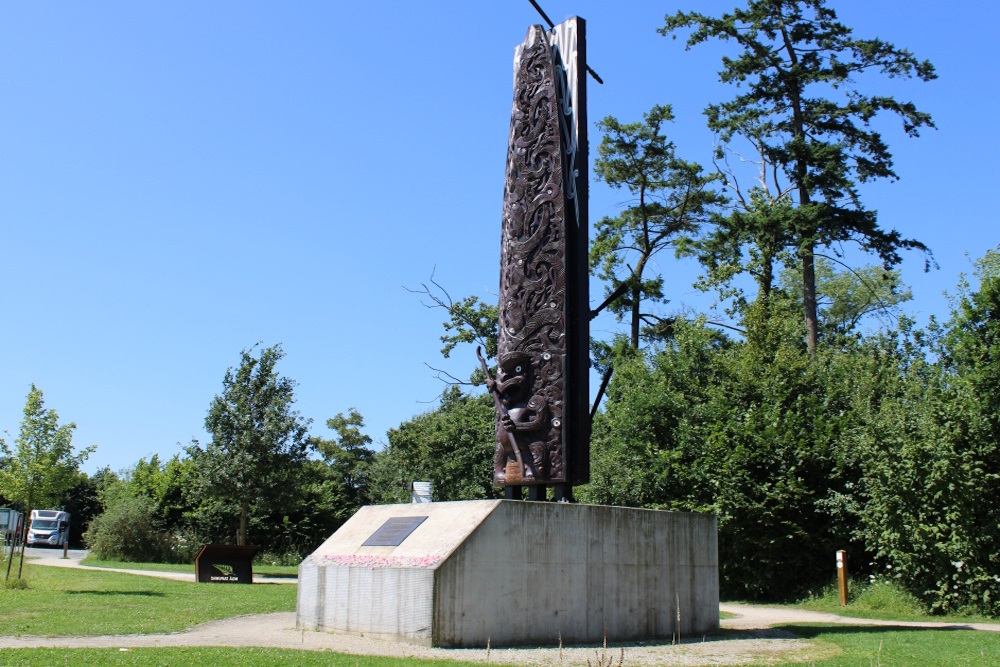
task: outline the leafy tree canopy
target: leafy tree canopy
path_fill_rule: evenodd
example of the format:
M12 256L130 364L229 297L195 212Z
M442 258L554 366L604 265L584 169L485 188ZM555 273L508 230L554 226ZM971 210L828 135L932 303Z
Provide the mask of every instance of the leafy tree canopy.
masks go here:
M595 274L608 283L606 299L590 313L593 318L606 308L629 321L632 346L638 348L642 324L657 325L664 319L641 307L643 302L665 301L663 276L654 274L651 264L657 254L684 238L697 234L702 224L708 220L710 212L724 200L713 187L714 176L704 174L701 165L677 158L673 142L668 141L662 127L674 118L670 106L657 105L644 115L643 122L623 124L610 115L597 124L605 133L599 148L594 173L612 187L626 189L635 199L617 217L604 217L595 225L596 235L590 250L590 265Z
M97 447L92 445L74 454L71 437L76 427L74 423L60 425L57 411L45 408L43 392L32 384L26 400L19 432L13 450L0 438L0 450L6 459L0 471L0 493L21 507L28 517L33 509L51 506L60 501L64 493L77 483L80 465ZM17 575L20 579L26 539L21 539L22 546ZM5 574L9 579L13 551ZM29 523L25 520L25 531Z
M72 438L76 425L72 423L60 425L57 411L45 407L43 392L32 384L27 397L19 432L12 449L0 438L0 449L6 459L5 464L0 470L0 492L10 500L21 505L26 512L58 502L64 492L78 482L78 468L97 447L92 445L75 454L73 450Z
M900 262L900 249L928 250L923 244L878 226L875 212L864 209L856 185L877 178L896 178L888 145L871 122L883 112L900 118L905 135L917 136L921 128L934 126L929 114L919 111L913 103L867 92L858 79L867 73L928 81L936 77L932 64L882 40L856 38L823 0L748 0L745 6L713 18L693 11L667 16L660 34L676 36L677 31L688 30L687 48L714 39L736 44L737 54L723 58L720 80L743 90L728 102L710 104L705 110L709 126L725 145L740 137L759 150L763 166L773 168L774 194L796 190L798 212L787 220L791 225L781 245L789 245L801 263L803 302L809 348L814 351L818 337L814 263L814 248L852 242L879 256L887 268Z
M287 483L305 462L309 444L307 430L310 422L293 409L295 381L277 374L276 365L284 355L280 345L259 349L259 356L253 356L254 348L242 351L239 367L227 369L223 381L223 391L213 399L205 421L206 430L213 436L211 441L204 449L196 442L187 449L197 465L202 488L206 495L234 504L240 519L237 537L237 544L245 544L248 517L252 505L272 501L287 488Z
M443 393L439 407L404 422L388 433L388 445L375 456L370 479L372 501L380 503L409 501L408 485L414 481L431 481L435 500L464 500L497 497L501 491L492 485L492 461L495 438L495 408L490 394L469 395L452 385Z

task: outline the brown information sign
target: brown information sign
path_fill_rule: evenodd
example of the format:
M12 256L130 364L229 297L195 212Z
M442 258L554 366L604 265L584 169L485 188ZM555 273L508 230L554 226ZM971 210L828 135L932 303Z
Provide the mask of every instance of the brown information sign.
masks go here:
M380 526L361 546L399 546L428 516L413 516L411 517L392 517Z
M208 544L202 547L195 559L196 580L201 583L239 583L252 584L252 559L261 548L257 546L251 546Z

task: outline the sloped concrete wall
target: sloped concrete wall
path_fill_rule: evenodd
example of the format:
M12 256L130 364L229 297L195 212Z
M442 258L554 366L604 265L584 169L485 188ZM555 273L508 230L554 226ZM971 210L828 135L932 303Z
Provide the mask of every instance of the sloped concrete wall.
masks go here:
M610 507L496 500L364 507L300 566L297 617L299 628L361 633L428 645L481 647L513 645L600 642L606 636L612 642L709 634L718 630L718 567L715 516ZM423 516L429 517L397 547L366 547L360 546L388 517Z
M475 501L461 503L435 503L368 506L361 509L300 565L297 606L297 626L302 629L363 634L431 646L434 599L433 584L436 568L455 551L502 501ZM399 546L363 546L364 542L389 519L403 517L427 517Z
M433 579L433 570L414 568L379 568L338 565L319 566L310 564L300 568L297 613L298 628L361 634L431 646Z
M610 642L705 635L718 630L718 566L715 516L711 515L554 503L503 502L454 554L439 566L436 574L433 643L440 646L466 646L542 644L600 642L606 634Z

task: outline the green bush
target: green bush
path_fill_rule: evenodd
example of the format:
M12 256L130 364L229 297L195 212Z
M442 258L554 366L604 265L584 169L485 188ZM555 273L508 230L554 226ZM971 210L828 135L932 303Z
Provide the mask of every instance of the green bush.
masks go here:
M278 552L266 551L260 553L254 558L254 562L258 565L269 566L297 566L302 562L303 558L300 554L293 552Z
M864 617L883 618L897 620L922 618L928 615L928 607L896 580L885 578L868 577L850 581L848 586L849 596L848 607L840 606L838 581L833 580L819 590L801 601L800 605L807 609L850 616L859 615Z
M163 534L163 562L172 563L193 564L198 553L204 543L190 530L177 533Z
M926 612L925 605L896 581L885 579L876 579L866 586L858 587L856 595L852 598L852 607L857 610L891 613L899 615L918 615Z
M170 538L160 529L155 512L155 504L149 497L120 494L106 506L102 514L93 519L84 537L87 546L100 559L127 562L156 562L169 559L172 554Z

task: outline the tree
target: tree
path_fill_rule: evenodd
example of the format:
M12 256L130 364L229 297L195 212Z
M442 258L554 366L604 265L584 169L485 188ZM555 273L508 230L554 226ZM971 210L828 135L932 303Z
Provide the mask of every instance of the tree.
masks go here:
M268 503L279 497L305 461L309 445L307 434L308 424L293 407L295 382L278 374L274 368L284 355L280 345L260 349L259 357L252 356L253 348L241 351L241 361L239 367L227 369L223 382L223 391L213 399L204 425L213 439L204 449L196 441L187 450L196 461L203 490L207 496L236 505L239 517L237 544L245 544L250 510L255 504Z
M99 508L89 523L84 538L88 548L101 559L137 562L165 562L190 563L194 555L191 550L201 541L185 542L178 534L178 525L168 523L170 496L177 494L177 481L171 473L180 458L176 455L166 464L161 464L159 457L155 454L148 459L143 458L119 475L105 469L99 472L92 481L92 486L99 501Z
M6 458L5 465L0 471L0 493L12 501L21 505L27 518L33 509L57 502L66 491L77 483L79 467L97 447L91 446L73 454L72 435L76 427L74 423L59 425L58 412L44 407L44 395L33 383L28 394L19 433L13 450L0 438L0 450ZM24 535L22 535L21 564L23 560Z
M439 407L410 419L388 433L389 444L376 455L371 468L370 487L373 503L407 502L409 498L408 484L413 481L431 481L435 500L465 500L498 497L502 490L492 485L493 455L495 439L495 407L490 394L471 395L463 393L458 386L451 386L443 393Z
M928 81L936 77L932 64L879 39L856 39L822 0L748 0L747 6L715 18L692 12L667 16L661 35L692 27L687 40L688 48L711 39L736 42L740 50L736 57L724 57L720 80L746 90L728 102L707 106L708 125L726 145L739 135L759 149L762 160L784 176L797 193L797 206L788 231L802 275L802 298L808 350L815 356L818 326L814 256L816 248L851 242L878 256L887 268L900 263L900 249L928 250L922 243L879 228L875 212L865 210L860 201L857 184L879 178L897 179L888 147L870 121L884 111L900 117L906 135L917 136L921 127L933 127L932 118L909 102L900 102L891 97L865 94L854 78L869 72Z
M169 560L169 540L162 528L154 500L145 495L133 495L124 488L119 488L109 497L104 497L105 510L92 520L85 536L88 547L99 559L129 562L157 562Z
M369 469L375 454L369 446L372 442L371 437L363 433L364 418L353 406L346 415L340 413L326 422L327 427L334 431L336 435L333 439L312 438L313 447L323 456L327 469L324 476L327 480L328 496L339 525L348 519L362 506L369 502Z
M448 320L442 324L446 332L440 338L443 344L441 351L442 356L447 359L458 345L464 343L474 343L485 351L487 357L492 358L497 354L499 309L497 305L484 303L475 296L467 296L456 301L445 288L436 281L432 272L430 279L430 288L426 283L422 283L419 290L406 288L410 292L424 296L423 305L428 308L442 308L448 313ZM485 377L480 367L476 365L468 381L464 381L447 372L427 365L438 374L439 378L456 385L482 385L485 381Z
M83 536L86 531L91 520L101 512L101 504L99 496L99 491L102 479L109 472L106 468L89 477L85 472L78 472L75 483L63 493L58 505L71 515L72 519L70 527L70 544L83 543Z
M837 468L837 446L852 423L847 411L853 380L852 355L824 352L812 362L800 340L787 335L787 329L801 327L793 312L776 308L775 316L755 327L776 327L778 332L735 341L705 326L704 320L678 320L674 336L657 350L641 351L617 362L605 407L594 419L591 483L579 492L583 501L681 511L714 512L718 518L721 591L729 597L784 600L827 581L823 564L833 550L839 527L819 501L827 497L830 488L844 484Z
M942 326L933 321L922 330L903 317L893 333L864 342L862 349L872 370L869 380L856 386L850 410L853 427L844 440L841 463L853 483L828 496L827 507L864 550L864 557L856 562L872 564L871 576L896 582L936 613L972 612L996 616L1000 611L1000 529L995 504L983 501L1000 493L1000 371L1000 325L995 314L1000 310L1000 254L992 250L976 264L977 290L963 278L948 321Z
M597 233L590 251L590 263L597 276L609 283L605 300L590 313L592 318L607 308L621 317L629 315L631 345L638 349L642 323L657 324L663 320L642 308L642 301L663 301L663 276L649 277L650 265L655 255L674 244L680 235L693 235L707 218L712 208L723 201L719 193L710 187L715 177L703 175L701 165L676 158L673 142L668 141L662 130L663 124L673 119L670 105L657 105L645 114L642 123L623 124L610 115L597 124L606 133L598 149L599 156L595 163L595 174L613 188L625 188L637 199L618 216L602 218L595 226Z
M178 453L165 462L161 462L158 455L154 454L148 459L142 458L127 472L124 479L134 495L142 495L151 499L155 504L156 512L165 529L176 532L185 529L185 512L189 510L185 496L195 472L192 458L182 458Z
M902 284L898 270L887 270L879 266L868 266L840 271L836 270L830 260L817 256L815 265L819 329L822 336L832 339L853 334L863 320L870 316L885 316L892 317L899 314L899 305L911 299L912 294L908 287ZM780 275L780 285L791 295L795 284L801 284L801 276L793 269L787 269Z

